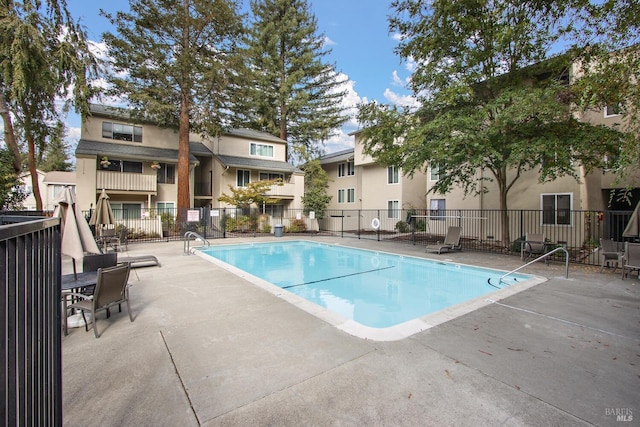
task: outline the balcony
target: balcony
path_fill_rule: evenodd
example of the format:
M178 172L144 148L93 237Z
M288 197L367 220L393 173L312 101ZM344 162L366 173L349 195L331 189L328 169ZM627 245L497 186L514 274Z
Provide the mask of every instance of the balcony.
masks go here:
M132 191L149 193L152 192L157 192L157 174L147 174L104 171L97 171L96 184L96 189L101 189L123 191Z
M271 197L282 198L294 198L295 194L295 185L292 183L284 183L281 185L273 185L270 190L264 194Z

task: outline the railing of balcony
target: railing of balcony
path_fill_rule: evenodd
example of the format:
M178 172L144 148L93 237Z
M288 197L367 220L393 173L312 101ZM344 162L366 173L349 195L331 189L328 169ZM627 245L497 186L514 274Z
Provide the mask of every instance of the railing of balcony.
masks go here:
M266 192L266 195L275 197L280 196L295 196L295 185L291 183L284 183L281 185L273 185L270 190Z
M110 190L135 191L153 192L157 191L157 174L147 174L119 172L105 171L97 171L96 188Z

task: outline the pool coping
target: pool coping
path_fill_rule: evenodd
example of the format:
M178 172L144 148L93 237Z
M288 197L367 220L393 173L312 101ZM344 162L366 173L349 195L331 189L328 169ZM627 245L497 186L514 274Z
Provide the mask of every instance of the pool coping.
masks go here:
M207 254L199 250L195 250L196 255L234 274L260 288L347 333L358 338L376 341L395 341L403 339L474 311L521 292L539 284L546 282L547 278L538 275L526 274L533 277L525 281L516 283L489 293L463 302L424 316L386 328L377 328L366 326L320 306L267 281ZM440 262L455 265L487 269L497 271L504 271L499 269L476 266L453 261L449 259L444 259ZM410 255L402 255L386 251L373 251L375 252L423 260L427 259ZM339 246L367 251L369 250L342 244L332 244L322 243L331 246ZM296 241L312 242L303 238ZM234 246L239 244L230 242L229 246Z

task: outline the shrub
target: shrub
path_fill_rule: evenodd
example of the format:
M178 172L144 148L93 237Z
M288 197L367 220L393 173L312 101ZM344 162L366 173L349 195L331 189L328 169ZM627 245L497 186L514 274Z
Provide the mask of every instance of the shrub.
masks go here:
M289 228L288 227L287 232L293 233L300 232L304 232L307 230L305 221L301 219L296 219L291 221Z
M395 226L395 228L398 232L402 233L406 233L410 231L410 226L404 221L398 221Z

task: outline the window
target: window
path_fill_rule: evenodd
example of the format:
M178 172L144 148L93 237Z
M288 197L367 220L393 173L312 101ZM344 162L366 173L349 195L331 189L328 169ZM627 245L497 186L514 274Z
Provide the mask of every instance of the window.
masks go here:
M266 172L260 172L259 175L259 180L272 180L279 179L284 182L284 174L280 173Z
M351 176L355 175L355 169L353 161L346 161L348 162L340 163L338 165L338 177Z
M437 166L434 166L430 167L430 172L429 179L432 181L438 181L439 179L439 169L441 169Z
M347 203L355 203L355 190L354 188L351 188L347 189Z
M283 205L273 204L267 204L261 207L263 213L270 216L278 218L282 218L284 215L284 207Z
M174 215L175 207L175 203L173 202L157 202L156 205L156 210L157 214L168 213L172 215Z
M445 199L430 199L430 219L437 220L444 220L445 218L446 203Z
M387 214L388 218L392 219L396 219L400 218L400 216L399 201L395 200L391 201L388 201L388 212Z
M607 117L616 116L621 114L620 107L620 105L616 103L617 104L607 104L605 107L604 112L604 116Z
M237 181L236 186L239 187L244 187L248 184L250 183L250 171L246 170L237 170Z
M274 157L274 147L270 145L263 144L251 143L250 148L250 153L251 155L267 157Z
M140 204L130 203L110 203L116 220L141 219L141 214L142 207Z
M110 139L128 141L138 142L142 142L142 127L138 126L129 125L109 122L102 122L102 137Z
M101 160L103 156L99 156L98 160L97 165L98 170L103 170L115 172L142 173L143 169L143 163L138 161L129 161L125 160L113 159L109 158L108 164L102 164Z
M338 203L345 203L345 189L339 189L338 192Z
M541 194L542 214L542 223L545 225L570 225L571 223L572 196L571 192L566 194Z
M399 180L398 168L394 166L389 166L388 169L388 184L396 184L400 181Z
M157 183L170 184L175 184L175 165L171 164L163 163L159 163L160 167L157 170Z

